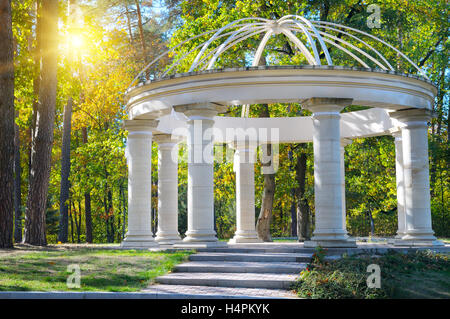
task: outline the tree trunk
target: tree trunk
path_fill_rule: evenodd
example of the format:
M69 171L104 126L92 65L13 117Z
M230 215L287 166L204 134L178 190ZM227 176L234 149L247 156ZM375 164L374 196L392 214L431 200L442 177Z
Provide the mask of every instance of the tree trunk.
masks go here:
M139 0L135 0L136 10L137 10L138 24L142 49L142 54L144 65L147 61L146 50L147 52L146 47L143 28L141 11L140 7Z
M292 237L297 237L297 207L295 198L296 198L295 188L292 188L291 191L292 202L290 210L291 218L291 228L290 233ZM293 160L293 156L292 147L288 154L289 161L292 162ZM292 166L290 166L289 168L290 172L292 170Z
M273 204L275 189L275 174L264 174L264 188L263 192L262 203L260 213L257 222L256 228L259 238L265 242L271 242L272 240L270 232L270 228L272 217ZM270 154L271 148L270 144L266 146L268 154Z
M126 13L127 23L128 31L130 39L130 44L133 44L134 41L132 31L130 17L130 13L129 11L128 4L125 4Z
M76 228L77 236L77 243L79 243L81 242L80 238L81 234L81 201L78 200L78 210L75 210L76 214L75 219ZM78 216L78 220L77 218ZM75 207L75 204L74 205Z
M275 191L275 174L264 174L264 185L262 201L260 213L257 221L256 228L258 235L260 239L266 242L272 241L270 232L270 228L272 217L273 203ZM260 113L260 117L270 117L268 106L267 104L264 104ZM272 156L272 148L270 144L263 146L263 152L265 152L267 156ZM272 160L267 163L263 163L262 166L270 167L272 164Z
M296 165L296 177L298 185L295 198L297 202L297 230L298 240L301 241L309 240L311 236L310 209L306 198L305 197L305 184L306 178L307 160L307 156L305 152L306 146L305 144L301 144L301 153L298 155Z
M126 218L127 210L125 198L124 189L123 184L121 184L121 188L120 191L122 198L123 219L122 228L122 241L125 237L126 223Z
M92 243L93 241L92 223L91 204L91 199L90 192L88 191L84 193L85 207L85 215L86 237L86 242L88 243ZM87 129L88 128L84 127L82 129L82 134L83 142L85 145L88 141Z
M15 214L14 237L14 241L19 244L22 240L22 216L21 193L21 173L20 150L20 132L19 127L16 123L15 126L14 152L14 175L15 173L14 182L14 204ZM16 117L20 116L19 115L18 111L16 111Z
M69 198L69 192L70 184L69 180L70 170L70 155L71 133L71 126L72 108L73 100L71 96L69 98L64 111L63 129L61 164L61 171L60 194L60 219L58 240L63 243L67 242L68 238L68 209L67 202Z
M28 130L29 137L28 160L28 183L31 175L31 166L32 156L33 142L35 134L37 112L40 81L41 63L41 22L42 24L41 17L41 0L36 0L35 5L36 27L35 26L36 40L36 44L33 55L34 57L34 71L35 73L33 81L33 94L34 96L32 108L32 113L31 124Z
M0 19L1 23L0 32L0 129L0 226L0 248L13 248L13 220L14 202L13 204L14 192L14 133L14 67L11 4L11 0L0 0Z
M71 200L69 204L71 208L69 210L70 221L71 227L71 238L73 244L74 242L74 227L73 216L75 209L75 205Z
M42 63L41 78L39 92L39 101L37 109L37 117L36 130L32 145L32 155L29 190L25 215L25 242L32 245L47 245L46 234L45 216L50 170L53 139L53 129L55 113L57 77L57 43L58 17L58 0L42 0L42 24L41 28L42 32L42 41L41 45L42 55Z
M110 189L108 192L108 211L110 215L109 218L110 224L109 222L110 230L110 235L109 242L112 243L114 242L115 233L114 222L113 207L112 196L112 192Z

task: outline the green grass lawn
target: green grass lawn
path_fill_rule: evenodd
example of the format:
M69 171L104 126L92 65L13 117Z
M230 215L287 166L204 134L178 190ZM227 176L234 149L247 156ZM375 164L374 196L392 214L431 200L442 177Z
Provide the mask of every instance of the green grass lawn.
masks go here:
M49 247L38 251L26 249L0 250L0 291L110 291L138 291L148 286L155 278L172 270L175 265L186 260L191 251L165 252L153 252L141 250L123 250L88 248L55 248ZM81 275L80 288L68 288L66 283L68 276L73 273L67 271L67 266L72 264L79 264Z
M379 298L450 298L450 263L448 255L432 253L431 251L421 251L405 254L393 251L381 256L372 256L365 254L354 256L347 256L341 259L333 261L324 261L323 254L319 251L314 260L305 271L301 272L301 279L292 287L300 297L307 298L331 299L350 298L366 299ZM380 266L381 274L381 288L368 288L366 281L369 274L366 267L371 264L376 264Z

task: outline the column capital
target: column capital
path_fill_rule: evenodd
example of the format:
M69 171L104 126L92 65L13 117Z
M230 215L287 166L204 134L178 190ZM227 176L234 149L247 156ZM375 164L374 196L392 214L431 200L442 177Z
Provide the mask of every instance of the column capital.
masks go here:
M156 130L158 123L156 120L124 120L122 128L127 131L130 132L141 132L150 133Z
M389 113L390 117L396 119L402 123L407 125L415 123L419 123L418 124L422 122L422 124L429 122L434 115L432 110L426 109L419 109L415 108L417 109L412 109L400 110L392 112Z
M353 99L349 98L340 98L318 97L314 97L307 100L303 103L306 109L307 109L314 113L338 113L345 107L352 104Z
M199 103L182 105L178 105L173 107L176 112L184 113L188 117L192 120L198 119L200 120L205 119L209 119L215 116L219 113L223 113L227 110L227 106L222 105L209 102L204 103Z
M166 133L162 133L158 132L153 134L153 141L154 141L159 144L176 144L182 141L183 139L183 137Z

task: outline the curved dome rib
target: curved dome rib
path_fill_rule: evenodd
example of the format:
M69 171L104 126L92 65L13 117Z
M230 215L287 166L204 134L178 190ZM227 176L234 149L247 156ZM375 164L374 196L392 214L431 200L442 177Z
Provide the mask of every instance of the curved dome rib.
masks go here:
M417 71L423 75L426 79L429 79L426 75L424 71L420 68L404 54L400 51L388 43L375 36L372 35L360 30L342 25L329 22L321 21L316 21L316 23L321 24L325 24L332 25L340 27L357 32L370 37L376 40L392 49L401 56L406 59L409 63L415 67Z
M384 70L387 70L387 67L382 64L377 60L369 54L366 52L348 42L344 40L329 34L325 32L320 31L318 32L328 38L330 38L341 43L342 43L355 50L372 61ZM343 46L336 46L336 42L333 41L329 43L339 48L340 50Z
M321 65L320 56L317 50L317 48L308 29L299 21L295 20L285 20L279 24L281 25L279 26L284 26L285 23L294 23L305 35L307 37L313 51L316 62L316 65ZM287 29L292 30L292 27Z
M208 47L216 38L221 32L229 28L234 27L234 23L235 24L242 21L249 20L255 20L267 22L271 20L260 18L243 18L234 21L226 25L218 30L204 45L201 50L196 57L193 62L190 69L189 68L189 72L193 71L197 65L198 62Z
M305 46L290 30L283 28L281 28L281 32L287 36L300 50L306 58L307 59L309 64L312 65L317 65L317 61L313 58L311 54Z
M253 58L252 66L258 66L263 52L266 45L269 39L273 34L273 32L272 30L268 30L262 39L255 53L254 60Z
M161 77L163 77L169 74L172 69L177 66L190 54L198 49L204 45L206 41L205 41L196 46L186 53L176 61L173 65L169 67L169 69L162 73ZM225 33L217 37L216 40L229 35L233 33L235 31L230 31L232 32ZM243 24L239 24L241 25L236 25L238 26L245 25Z
M213 29L215 30L211 30L207 31L183 41L178 44L170 49L165 51L159 55L153 60L144 67L140 72L132 81L127 89L128 91L130 88L134 83L134 82L142 76L144 72L148 70L148 68L154 64L167 54L181 46L186 43L190 41L198 38L207 34L217 31L219 29Z
M225 48L227 44L228 44L233 40L235 39L238 34L242 33L251 27L255 26L255 24L248 24L243 27L237 30L231 35L227 38L225 42L220 45L209 62L207 69L211 69L217 59L221 53L225 52Z
M253 36L263 32L265 31L265 27L260 27L255 32L255 29L250 31L250 30L239 35L240 36L236 38L235 37L233 42L229 43L226 47L224 47L221 54L228 50L231 46L232 47L238 43L243 41ZM203 67L203 70L208 69L208 70L212 69L213 65L210 67L208 67L210 59L209 61L208 58L216 52L217 52L218 48L215 48L200 60L197 65L200 66L208 62L207 66Z
M301 16L295 15L288 15L283 17L278 20L280 22L284 21L289 18L293 17L295 22L295 20L298 20L303 21L306 25L310 27L317 36L317 38L327 61L328 65L333 65L332 59L330 55L327 47L320 36L317 29L315 27L309 20Z
M361 39L347 32L334 28L327 26L316 25L320 28L327 29L334 31L336 31L352 38L360 42L366 46L371 50L377 54L383 61L391 71L394 71L394 69L391 65L381 53L372 47L372 46Z

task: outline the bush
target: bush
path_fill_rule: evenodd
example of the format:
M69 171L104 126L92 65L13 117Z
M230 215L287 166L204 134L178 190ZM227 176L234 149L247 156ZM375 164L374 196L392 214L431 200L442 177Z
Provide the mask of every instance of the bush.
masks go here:
M321 253L316 252L313 256L313 260L301 274L299 280L294 284L293 288L299 296L304 298L325 299L372 299L402 297L401 284L402 275L414 272L435 271L449 272L450 266L448 260L448 256L436 254L429 251L418 251L413 253L403 254L393 251L381 256L373 256L366 254L347 256L335 261L327 261L320 255L324 252L319 250ZM371 264L376 264L380 266L382 279L381 284L381 288L370 288L366 285L369 274L366 267Z

